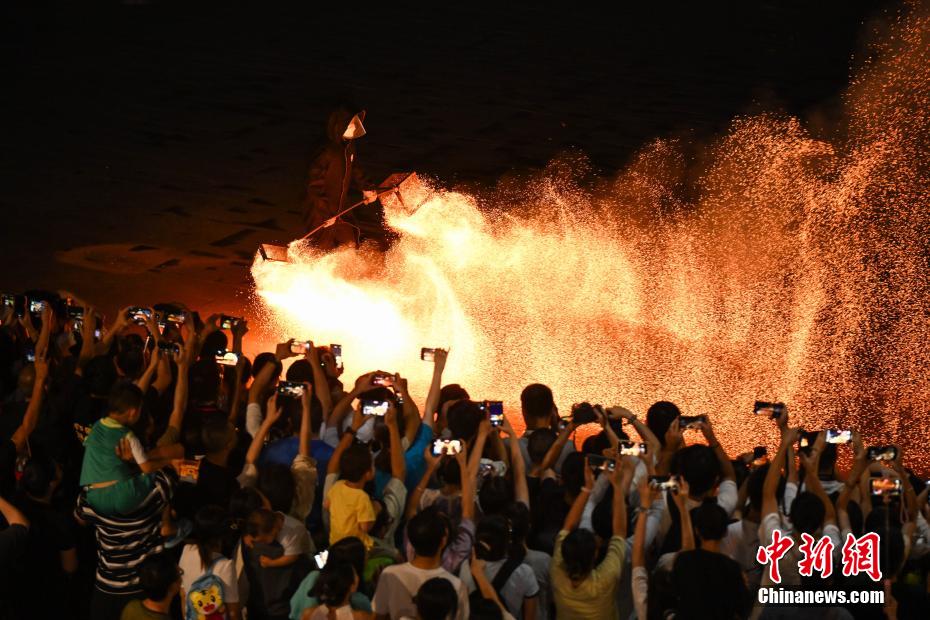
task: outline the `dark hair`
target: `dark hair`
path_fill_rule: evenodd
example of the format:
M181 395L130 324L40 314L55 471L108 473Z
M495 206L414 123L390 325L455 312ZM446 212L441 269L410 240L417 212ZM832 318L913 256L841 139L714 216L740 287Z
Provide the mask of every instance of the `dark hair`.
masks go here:
M353 442L349 447L344 450L339 461L339 474L341 479L355 483L360 482L371 469L373 460L370 448L365 444L357 442Z
M267 498L273 510L288 513L293 505L295 493L295 483L293 475L289 467L285 465L276 463L271 463L263 466L259 469L258 486L259 491Z
M201 347L201 359L209 359L215 362L215 356L221 352L226 352L228 344L228 339L226 335L223 331L218 330L210 333L205 339Z
M506 478L499 476L490 476L485 478L479 491L478 497L482 513L484 516L499 514L503 513L513 500L513 489L512 485Z
M475 551L478 558L489 561L497 561L505 558L510 545L510 537L509 524L504 516L497 515L482 518L478 523L475 536Z
M577 494L584 485L584 481L585 455L580 452L571 452L565 459L562 465L561 475L563 486L567 488L572 494Z
M681 411L674 403L667 401L658 401L649 407L646 416L646 424L664 447L665 443L665 435L673 421L681 415Z
M750 473L746 481L747 494L751 509L761 512L764 481L770 465L768 462L754 470Z
M361 579L364 574L364 570L366 559L366 549L364 543L357 537L351 536L340 539L329 547L329 553L327 561L327 565L334 564L345 564L351 566Z
M691 519L695 531L702 541L713 541L722 540L727 532L728 520L728 516L725 510L715 501L707 501L691 510Z
M440 462L437 472L438 479L443 483L457 486L461 484L461 470L458 461L454 458L443 458Z
M443 539L449 535L449 529L447 521L444 515L431 506L419 512L407 522L407 533L408 539L416 555L423 557L433 557L440 551Z
M201 563L204 570L212 563L211 552L221 549L230 525L227 512L223 508L213 505L207 505L198 510L194 517L193 536L196 542Z
M102 355L93 358L84 366L83 381L92 396L102 397L108 395L116 382L118 377L112 358L106 355Z
M747 616L752 603L742 572L738 564L724 554L698 549L678 552L672 571L672 582L678 595L679 606L675 617L687 620L693 618L717 618L721 619L742 618Z
M822 526L825 515L825 508L820 498L812 492L806 491L801 491L795 498L790 510L790 515L791 521L798 533L807 533L813 535Z
M508 554L511 557L519 557L521 558L525 556L525 550L524 546L529 535L531 523L531 514L529 508L522 502L512 502L505 513L510 525L510 532L511 548Z
M117 353L115 357L116 364L126 378L135 380L143 373L145 365L144 348L144 342L137 336L131 335L117 340Z
M312 364L306 359L298 359L297 361L293 362L286 372L285 377L287 381L292 381L304 383L305 382L313 384L314 380Z
M528 436L527 445L527 449L531 462L536 465L541 464L546 454L551 447L557 440L557 434L553 429L544 428L535 430Z
M458 596L453 585L448 579L441 577L434 577L422 583L413 599L417 609L418 616L423 620L446 620L456 614L458 609Z
M578 581L587 577L594 568L597 549L597 545L594 533L589 530L581 528L575 528L563 540L561 549L563 562L567 573L572 581Z
M720 473L720 464L713 449L706 445L700 444L694 444L681 449L676 454L674 458L675 464L673 465L689 484L689 494L694 497L701 496L714 488Z
M553 409L555 405L552 390L546 385L535 383L525 387L521 393L521 404L524 421L529 425L530 419L537 420L548 420L552 414Z
M440 388L439 400L436 408L441 411L444 404L449 401L456 400L469 400L469 394L460 384L449 384Z
M248 517L245 528L246 534L253 537L270 533L274 530L277 520L277 513L267 509L262 508L258 508L251 513Z
M138 566L139 583L147 599L155 601L161 601L165 599L171 588L180 578L178 566L175 560L167 553L162 552L147 557Z
M253 487L242 487L234 492L230 499L229 510L230 517L235 521L240 530L244 530L246 521L253 511L263 507L263 500L261 494Z
M347 564L332 564L328 562L322 570L310 592L311 596L315 597L323 604L333 609L343 604L350 593L356 578L356 573L352 566Z
M144 396L140 388L131 382L127 381L119 381L111 390L108 399L107 407L109 412L113 413L124 414L133 409L141 409L144 400Z
M451 407L447 413L447 424L453 439L463 439L470 442L477 434L478 427L485 416L479 407L478 403L468 400L461 400Z
M480 591L477 590L469 595L469 620L503 620L503 613L499 605L494 601L490 599L484 598Z
M603 454L604 450L611 448L611 444L606 432L603 430L585 439L582 445L582 452L585 454L595 454L599 455ZM628 440L628 436L622 428L622 422L619 420L610 420L609 423L612 429L620 441Z
M189 372L189 403L211 403L216 401L220 387L220 378L219 367L214 358L210 357L200 359L191 365Z
M42 456L33 456L26 464L22 473L22 478L20 482L23 490L28 494L34 497L43 497L48 491L51 484L55 479L57 475L57 469L55 461L48 457Z
M820 459L818 465L818 473L828 474L834 471L837 458L837 445L832 443L826 443L820 455Z
M271 352L263 352L256 356L252 364L251 375L256 378L264 366L269 363L275 364L277 371L272 378L279 376L283 365L277 358L275 354Z
M228 446L235 435L235 429L228 420L225 414L221 412L212 412L204 416L203 424L201 430L201 436L204 448L207 454L220 452Z

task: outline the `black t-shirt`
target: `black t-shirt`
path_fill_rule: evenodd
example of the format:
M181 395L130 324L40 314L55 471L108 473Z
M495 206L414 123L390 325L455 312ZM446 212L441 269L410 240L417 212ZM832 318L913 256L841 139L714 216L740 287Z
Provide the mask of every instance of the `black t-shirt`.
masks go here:
M16 460L16 446L10 438L3 438L0 442L0 496L7 498L11 498L15 492L16 486L15 470Z
M18 502L20 509L30 522L30 530L26 552L18 569L12 579L16 586L14 598L19 599L21 609L26 610L38 600L47 600L43 613L47 618L50 606L58 609L62 614L67 615L67 596L48 597L49 592L63 593L67 586L67 577L61 567L61 552L76 547L75 529L76 525L72 515L58 511L54 507L27 498Z
M198 476L196 484L182 483L177 490L176 509L184 516L193 517L200 508L209 505L215 505L224 508L228 508L230 500L234 493L239 490L240 486L236 477L229 468L216 465L205 458L200 461Z

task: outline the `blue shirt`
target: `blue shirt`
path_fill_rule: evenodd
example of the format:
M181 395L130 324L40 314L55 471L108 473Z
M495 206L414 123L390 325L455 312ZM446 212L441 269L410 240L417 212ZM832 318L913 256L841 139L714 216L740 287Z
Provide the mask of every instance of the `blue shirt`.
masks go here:
M408 492L418 484L426 470L426 462L424 458L424 452L427 446L432 442L433 436L432 430L428 424L422 423L413 441L405 453L406 475L404 482ZM391 477L391 473L376 469L375 474L375 498L381 500L384 490Z
M299 439L296 435L280 439L265 446L259 459L259 466L273 463L282 464L289 467L299 452ZM310 449L311 455L316 461L318 471L325 472L329 461L335 449L321 440L312 439Z

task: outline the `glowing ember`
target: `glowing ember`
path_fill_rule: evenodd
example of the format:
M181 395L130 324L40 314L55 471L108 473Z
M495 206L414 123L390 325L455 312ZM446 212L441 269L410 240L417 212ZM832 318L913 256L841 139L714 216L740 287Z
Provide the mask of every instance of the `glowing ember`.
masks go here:
M925 415L930 396L930 322L928 174L928 19L916 15L901 20L852 86L846 101L847 138L830 142L814 138L798 120L774 114L736 120L727 136L708 150L701 178L685 183L683 157L672 142L655 142L607 187L583 190L574 178L583 166L554 165L542 180L502 189L480 205L476 196L437 190L413 213L391 202L386 219L402 236L389 253L343 250L325 256L292 244L291 263L255 262L252 270L270 333L343 344L348 378L378 368L408 375L417 394L424 396L432 365L418 361L419 347L452 346L446 381L463 383L475 398L501 399L516 405L521 387L536 380L552 386L563 408L579 400L626 405L640 412L657 399L674 400L688 413L710 413L729 450L746 449L773 432L770 421L752 419L753 400L784 400L808 429L847 425L861 429L869 440L926 446L930 437Z

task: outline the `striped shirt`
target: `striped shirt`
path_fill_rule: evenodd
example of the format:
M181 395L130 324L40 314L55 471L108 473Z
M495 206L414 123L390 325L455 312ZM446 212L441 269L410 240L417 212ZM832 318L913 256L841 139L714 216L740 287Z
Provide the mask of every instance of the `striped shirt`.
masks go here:
M175 483L173 477L164 471L154 473L152 491L134 512L128 515L106 516L98 514L86 501L86 491L82 491L78 498L75 514L76 518L95 527L97 544L96 587L103 592L113 594L131 594L141 592L138 582L137 566L146 558L163 550L163 540L161 533L162 511L168 506L174 490Z

